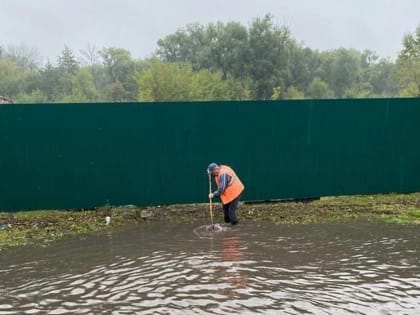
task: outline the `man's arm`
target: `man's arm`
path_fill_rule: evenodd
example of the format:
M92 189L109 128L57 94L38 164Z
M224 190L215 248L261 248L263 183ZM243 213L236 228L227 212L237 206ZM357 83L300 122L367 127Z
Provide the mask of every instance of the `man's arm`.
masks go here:
M223 173L219 175L220 185L217 190L213 192L213 196L215 197L220 196L227 187L230 180L230 176L228 174L224 173Z

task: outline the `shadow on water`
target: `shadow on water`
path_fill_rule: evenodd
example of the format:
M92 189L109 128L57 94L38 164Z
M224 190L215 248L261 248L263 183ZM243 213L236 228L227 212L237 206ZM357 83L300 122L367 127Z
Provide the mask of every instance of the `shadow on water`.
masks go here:
M213 230L209 225L195 226L188 224L156 224L152 223L116 232L60 241L47 248L21 248L4 252L0 258L0 314L80 314L305 314L417 314L420 307L420 269L419 256L420 246L419 227L381 224L320 224L287 226L243 224L233 227L222 224Z

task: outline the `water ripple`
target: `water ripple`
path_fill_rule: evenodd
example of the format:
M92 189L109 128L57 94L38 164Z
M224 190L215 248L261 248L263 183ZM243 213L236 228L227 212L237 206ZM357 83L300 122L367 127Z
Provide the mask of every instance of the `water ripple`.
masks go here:
M266 226L263 230L252 226L244 226L237 229L226 228L216 234L197 235L197 228L176 225L141 231L137 228L103 236L93 236L84 240L63 241L47 249L21 249L1 257L0 282L0 314L236 314L417 314L420 307L420 273L418 228L409 233L397 226L368 225L366 232L360 231L360 226L344 225L319 225L300 227Z

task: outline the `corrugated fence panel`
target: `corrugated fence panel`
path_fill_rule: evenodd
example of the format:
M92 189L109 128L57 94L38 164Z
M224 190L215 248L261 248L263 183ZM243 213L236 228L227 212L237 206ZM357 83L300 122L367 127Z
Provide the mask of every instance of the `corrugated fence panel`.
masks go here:
M261 200L283 198L304 198L332 195L420 191L420 98L401 99L316 100L284 101L142 103L0 105L0 210L90 208L108 203L116 205L123 204L150 205L207 201L208 181L206 171L207 164L213 161L231 165L247 185L243 200Z

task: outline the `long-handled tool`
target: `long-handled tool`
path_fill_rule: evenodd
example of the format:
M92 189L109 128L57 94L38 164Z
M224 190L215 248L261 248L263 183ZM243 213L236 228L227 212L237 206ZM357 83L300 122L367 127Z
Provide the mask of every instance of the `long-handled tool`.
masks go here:
M212 230L214 230L213 216L212 205L212 197L211 199L209 195L209 209L210 213L211 223ZM209 180L209 194L213 193L212 192L211 183L211 175L209 172L208 176Z

